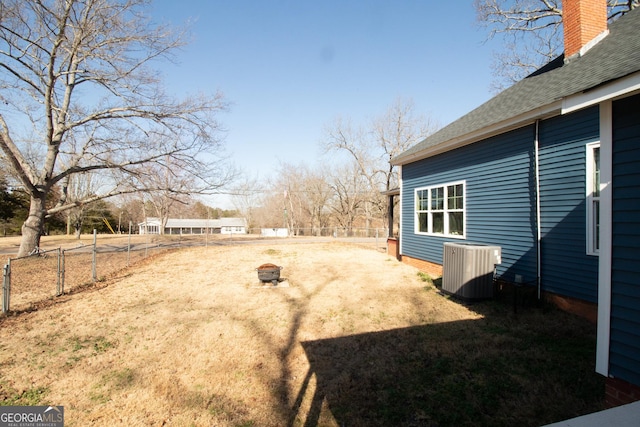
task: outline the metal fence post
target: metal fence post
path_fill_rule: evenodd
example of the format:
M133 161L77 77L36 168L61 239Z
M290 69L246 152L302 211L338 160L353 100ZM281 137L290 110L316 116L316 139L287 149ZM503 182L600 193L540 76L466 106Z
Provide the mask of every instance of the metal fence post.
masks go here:
M61 250L60 246L57 250L57 275L56 292L56 296L60 296L61 294L60 290L61 286Z
M60 284L59 295L60 295L64 294L65 274L65 251L61 249L60 270Z
M92 279L94 283L97 279L96 263L97 261L97 231L95 228L93 231L93 248L92 269Z
M3 295L2 304L2 313L8 313L10 306L10 297L11 279L10 281L11 275L11 259L9 258L6 264L3 269L3 282L2 291Z
M127 255L127 267L129 267L130 263L131 242L132 223L133 222L129 221L129 232L128 236Z

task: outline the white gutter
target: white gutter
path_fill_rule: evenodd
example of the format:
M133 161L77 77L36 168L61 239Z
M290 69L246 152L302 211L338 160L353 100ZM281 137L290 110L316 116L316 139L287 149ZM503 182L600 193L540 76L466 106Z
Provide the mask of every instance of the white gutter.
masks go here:
M400 165L398 168L399 193L398 200L398 204L399 208L398 210L400 218L399 219L399 230L398 234L399 244L398 252L402 257L403 251L403 244L404 240L402 237L402 233L404 228L403 221L403 200L402 196L403 192L402 166Z
M537 265L537 294L539 301L541 298L541 224L540 181L539 170L540 172L539 163L539 124L540 120L538 119L535 123L534 156L535 155L534 163L536 206L536 243Z

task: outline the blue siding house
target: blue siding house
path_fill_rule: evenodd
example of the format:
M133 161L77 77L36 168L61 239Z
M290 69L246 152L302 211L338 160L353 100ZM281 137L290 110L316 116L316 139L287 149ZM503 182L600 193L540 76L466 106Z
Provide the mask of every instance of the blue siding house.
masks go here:
M391 163L401 166L399 254L403 261L432 268L442 266L444 242L470 242L501 246L502 263L497 266L497 275L506 281L526 283L536 287L539 295L569 304L593 309L593 318L598 322L598 342L596 371L607 377L608 402L612 405L640 399L640 36L640 11L639 7L607 26L605 12L600 26L588 40L576 44L568 38L570 21L579 26L585 19L565 20L565 54L393 159ZM605 0L569 0L574 2L607 9Z

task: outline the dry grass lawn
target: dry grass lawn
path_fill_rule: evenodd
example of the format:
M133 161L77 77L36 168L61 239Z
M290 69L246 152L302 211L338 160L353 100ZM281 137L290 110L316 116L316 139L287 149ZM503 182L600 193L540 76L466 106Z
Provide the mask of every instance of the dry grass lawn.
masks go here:
M526 371L508 368L530 362L509 359L520 354L506 352L507 357L495 358L509 347L529 347L539 339L541 348L555 348L557 342L563 343L551 356L539 354L533 358L555 358L545 371L562 362L566 346L590 349L593 344L592 327L563 313L537 311L515 318L507 308L494 302L465 306L442 296L412 268L378 251L343 243L283 244L264 242L259 244L183 249L148 259L84 292L60 297L47 307L4 318L0 326L0 399L6 404L53 404L65 406L65 426L271 426L470 425L475 423L498 425L538 425L552 405L559 405L573 413L599 409L597 403L573 390L593 389L592 370L582 364L568 382L584 380L585 384L565 384L540 372L539 379L529 380ZM281 286L259 286L255 268L267 262L283 266ZM521 342L511 329L514 324L526 338L533 327L533 338ZM447 409L447 393L460 398L460 411L455 401ZM460 371L455 359L464 353L464 371ZM498 371L499 383L487 373ZM565 366L554 370L566 373Z

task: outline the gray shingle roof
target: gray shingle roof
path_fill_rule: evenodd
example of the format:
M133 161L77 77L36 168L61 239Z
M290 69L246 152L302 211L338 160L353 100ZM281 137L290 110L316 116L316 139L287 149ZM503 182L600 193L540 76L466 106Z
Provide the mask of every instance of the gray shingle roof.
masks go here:
M421 153L433 149L438 145L476 133L484 129L550 106L566 97L580 93L606 83L626 76L640 70L640 8L636 8L609 26L610 33L581 57L572 60L565 64L562 56L553 61L457 120L453 122L414 146L392 159L392 164L406 164L421 158Z

